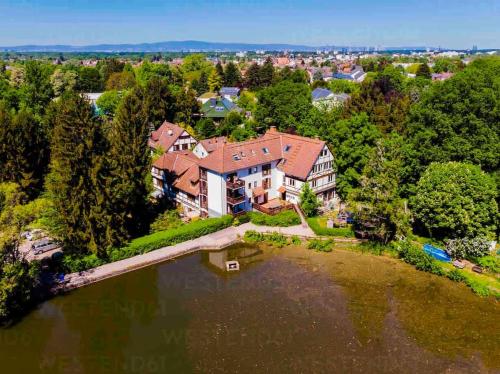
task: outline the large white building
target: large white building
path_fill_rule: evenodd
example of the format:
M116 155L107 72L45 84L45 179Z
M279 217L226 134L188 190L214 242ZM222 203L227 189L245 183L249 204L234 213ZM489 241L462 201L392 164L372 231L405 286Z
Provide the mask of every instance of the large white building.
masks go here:
M333 156L324 141L278 132L273 128L259 138L237 143L220 142L208 152L196 152L198 159L193 153L175 152L170 155L164 155L153 165L153 175L156 187L184 206L188 212L198 213L202 216L216 217L228 214L236 214L254 209L265 210L277 203L285 201L297 204L303 184L308 183L319 198L326 204L335 200L335 175L333 167Z

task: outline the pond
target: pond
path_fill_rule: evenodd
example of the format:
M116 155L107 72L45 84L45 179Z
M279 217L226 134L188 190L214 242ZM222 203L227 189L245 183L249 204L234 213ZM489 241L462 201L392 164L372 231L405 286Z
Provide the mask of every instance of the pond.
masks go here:
M77 290L44 303L15 326L0 332L0 364L2 373L188 373L192 372L213 373L368 372L372 373L497 372L500 368L500 309L496 300L479 298L464 286L414 269L398 260L338 249L331 253L315 253L300 247L274 248L240 245L220 252L199 253L123 275ZM239 259L240 271L228 273L224 271L225 260Z

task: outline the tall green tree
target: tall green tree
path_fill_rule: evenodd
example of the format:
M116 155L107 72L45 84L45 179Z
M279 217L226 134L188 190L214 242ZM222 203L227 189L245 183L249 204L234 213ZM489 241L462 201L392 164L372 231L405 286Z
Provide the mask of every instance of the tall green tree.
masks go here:
M8 181L16 183L20 185L23 191L33 198L42 188L44 175L47 171L49 151L47 135L44 128L41 123L31 112L26 109L22 109L16 113L10 113L0 102L0 166L0 181Z
M176 99L165 80L158 77L152 77L147 83L144 90L143 101L144 110L147 115L147 120L150 126L154 127L156 129L166 120L171 122L175 119L176 105Z
M241 84L241 80L242 80L240 72L238 68L233 62L229 62L226 66L225 68L224 75L224 85L228 87L233 87L240 86Z
M327 136L334 156L337 173L337 190L342 198L346 198L350 190L359 186L359 181L363 170L369 159L369 156L377 141L381 137L381 133L373 123L371 123L366 113L361 113L348 119L337 121L328 128Z
M209 89L212 92L218 92L222 87L222 78L217 71L218 70L212 70L212 71L208 77L208 81L207 81Z
M35 114L43 114L46 108L54 96L53 90L50 81L50 76L52 72L50 67L38 61L29 61L25 64L24 75L24 80L20 88L21 94L21 99L24 106L32 109Z
M275 77L275 71L272 60L270 57L268 57L261 68L260 67L259 76L260 76L259 83L261 87L266 87L270 86L273 82Z
M405 183L410 184L415 184L426 167L433 162L462 161L469 162L480 166L484 170L492 173L499 170L500 164L500 102L500 85L498 79L500 75L500 58L477 59L461 72L441 83L432 84L428 90L424 91L420 100L412 107L407 128L406 135L415 150L413 173Z
M108 158L111 180L110 185L107 186L110 195L109 206L113 212L110 222L111 230L114 235L113 244L118 243L129 233L136 234L144 231L146 225L145 214L147 210L147 200L149 192L148 178L151 166L150 153L148 145L149 131L148 116L143 105L144 95L144 89L137 88L124 98L116 113L109 136L110 147Z
M370 155L370 159L364 168L358 187L350 191L348 198L349 205L355 212L357 228L368 233L372 238L386 244L396 236L403 237L408 234L410 226L410 215L405 202L399 195L399 186L402 164L401 152L403 140L399 135L394 134L388 138L379 140Z
M113 243L108 239L108 221L101 211L107 198L106 180L107 174L104 165L104 154L107 147L101 124L94 115L93 109L85 99L76 94L67 94L62 97L58 105L52 138L51 153L50 173L47 179L47 189L56 211L56 218L61 228L61 234L66 250L81 254L91 252L102 255L104 250Z
M255 63L253 63L247 70L245 76L245 85L248 89L252 90L256 90L260 88L261 86L260 74L260 70L261 68Z
M308 86L303 84L296 84L287 80L261 90L258 94L258 100L257 109L255 113L255 119L265 127L273 125L278 127L281 130L296 129L308 114L312 107L310 90Z

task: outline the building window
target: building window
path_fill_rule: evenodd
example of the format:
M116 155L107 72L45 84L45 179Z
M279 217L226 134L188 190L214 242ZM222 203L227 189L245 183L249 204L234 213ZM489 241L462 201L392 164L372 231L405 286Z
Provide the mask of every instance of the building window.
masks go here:
M313 180L311 183L311 184L313 188L317 187L317 180Z
M263 186L264 190L270 189L271 187L271 179L269 178L265 178L267 179L263 179Z
M290 178L289 179L289 185L291 186L295 186L295 180Z
M252 173L252 168L249 168L248 170L248 174L251 175Z
M270 175L271 173L271 164L266 164L262 166L262 174L265 175Z
M248 188L249 190L252 189L252 184L250 183L248 183Z
M254 188L257 187L257 181L254 181Z
M328 176L328 182L333 182L334 178L334 176L335 175L331 174L329 175Z

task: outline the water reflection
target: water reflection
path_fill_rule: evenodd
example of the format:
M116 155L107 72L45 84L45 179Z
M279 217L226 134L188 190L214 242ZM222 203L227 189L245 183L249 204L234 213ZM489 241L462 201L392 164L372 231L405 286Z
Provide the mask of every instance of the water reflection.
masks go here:
M403 372L407 373L434 372L488 372L500 367L499 356L498 305L493 301L478 298L467 289L443 279L419 272L396 261L349 252L335 251L330 254L319 254L299 248L275 249L239 246L229 250L201 253L131 273L84 288L46 303L16 326L0 333L0 360L3 372L97 373L230 372L368 372L372 373ZM225 261L236 260L240 263L240 272L225 272Z

